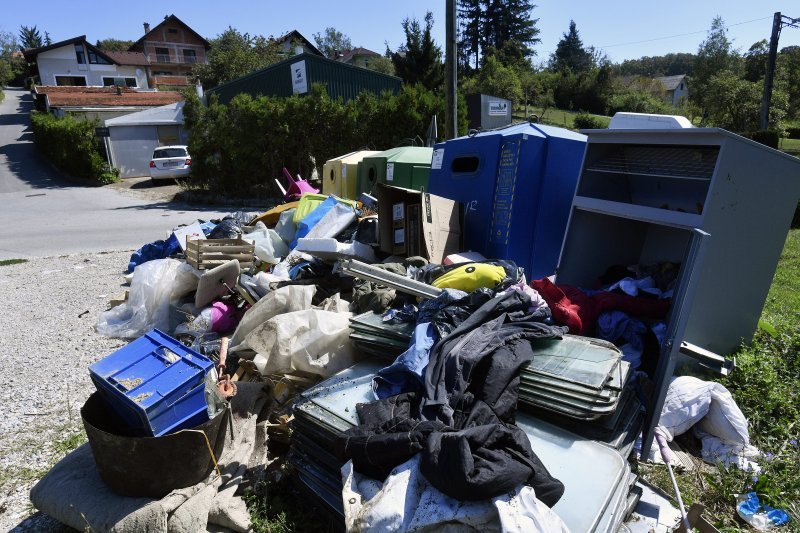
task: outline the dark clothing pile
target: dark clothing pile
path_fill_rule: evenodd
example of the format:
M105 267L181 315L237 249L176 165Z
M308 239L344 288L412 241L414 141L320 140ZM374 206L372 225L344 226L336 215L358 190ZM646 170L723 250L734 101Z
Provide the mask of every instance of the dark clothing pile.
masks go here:
M353 460L356 470L377 479L384 479L394 467L421 452L420 469L433 486L447 495L462 500L477 500L491 498L526 483L533 487L538 498L550 507L563 495L564 485L551 475L532 450L528 436L514 424L518 396L520 368L533 359L532 340L561 338L566 331L565 327L547 325L529 311L531 304L528 296L518 291L511 291L486 301L440 340L432 349L424 377L424 390L407 393L356 406L361 425L344 433L339 442L340 454Z

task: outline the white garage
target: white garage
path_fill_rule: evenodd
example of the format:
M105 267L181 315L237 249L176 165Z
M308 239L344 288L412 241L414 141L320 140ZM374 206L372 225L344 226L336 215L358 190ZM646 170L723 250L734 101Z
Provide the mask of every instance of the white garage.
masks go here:
M183 101L158 107L106 120L105 125L109 130L108 142L113 166L119 169L121 178L149 176L149 164L153 151L157 146L181 144L187 144L188 136L183 129Z

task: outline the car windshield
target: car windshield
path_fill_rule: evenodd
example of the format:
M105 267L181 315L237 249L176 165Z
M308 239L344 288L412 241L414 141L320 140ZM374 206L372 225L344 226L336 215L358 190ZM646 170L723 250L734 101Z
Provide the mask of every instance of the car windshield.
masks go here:
M153 155L153 159L167 158L180 157L186 157L188 152L183 148L165 148L163 149L156 149Z

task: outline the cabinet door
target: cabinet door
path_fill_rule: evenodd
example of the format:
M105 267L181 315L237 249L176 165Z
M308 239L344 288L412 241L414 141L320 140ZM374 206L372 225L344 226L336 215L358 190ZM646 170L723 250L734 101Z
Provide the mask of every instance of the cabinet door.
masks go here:
M655 376L655 390L645 417L644 435L642 447L641 457L646 458L653 441L654 429L658 422L668 388L675 368L676 360L693 304L700 270L702 266L710 235L704 231L694 228L692 232L687 252L681 266L681 272L673 297L673 305L669 318L666 336L662 345Z

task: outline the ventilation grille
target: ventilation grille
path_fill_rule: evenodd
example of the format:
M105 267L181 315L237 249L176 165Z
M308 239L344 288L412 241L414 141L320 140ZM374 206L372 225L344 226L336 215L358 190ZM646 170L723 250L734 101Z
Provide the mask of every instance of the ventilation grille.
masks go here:
M639 174L694 178L708 179L712 177L720 147L705 147L687 146L683 147L665 146L620 146L612 150L606 156L592 164L588 170L632 174Z

